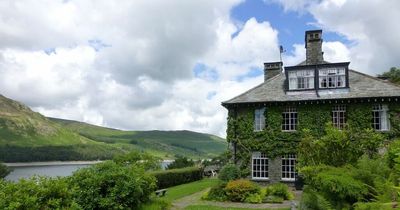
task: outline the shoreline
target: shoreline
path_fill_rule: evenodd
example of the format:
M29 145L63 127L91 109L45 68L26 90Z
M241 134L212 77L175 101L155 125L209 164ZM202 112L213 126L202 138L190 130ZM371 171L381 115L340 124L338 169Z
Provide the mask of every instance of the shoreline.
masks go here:
M91 165L103 162L105 160L96 160L94 161L53 161L35 162L20 162L6 163L2 163L5 165L9 167L19 167L38 166L53 166L72 165ZM162 162L169 163L173 162L175 160L162 160Z
M98 160L96 161L54 161L36 162L22 162L6 163L2 163L5 165L9 167L16 167L33 166L52 166L71 165L90 165L100 163L104 161Z

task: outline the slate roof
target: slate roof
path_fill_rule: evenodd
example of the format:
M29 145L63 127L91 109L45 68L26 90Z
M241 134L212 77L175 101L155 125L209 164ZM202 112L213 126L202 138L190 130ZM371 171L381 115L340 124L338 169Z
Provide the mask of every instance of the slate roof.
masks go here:
M285 78L285 74L282 73L269 79L265 82L251 89L240 95L222 103L222 105L227 106L232 104L270 102L288 102L321 100L338 99L345 99L391 97L400 97L400 86L394 84L353 70L349 70L349 85L350 87L346 93L317 94L315 90L304 92L301 94L286 94L284 86Z

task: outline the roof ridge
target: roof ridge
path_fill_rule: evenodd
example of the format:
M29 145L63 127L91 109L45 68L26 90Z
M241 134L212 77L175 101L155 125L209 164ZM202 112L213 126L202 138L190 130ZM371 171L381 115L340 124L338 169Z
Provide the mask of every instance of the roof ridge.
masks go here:
M385 83L396 87L400 88L400 85L394 83L389 81L383 80L379 78L373 76L362 72L357 71L353 69L349 69L349 71L351 71L355 73L357 73L361 75L365 76L371 79L373 79L377 81Z
M266 82L271 81L274 79L278 78L278 76L279 76L284 73L282 73L282 72L270 78L258 85L246 91L245 92L230 99L222 102L221 104L223 105L228 102L240 97L243 95L244 95L253 90L265 84Z

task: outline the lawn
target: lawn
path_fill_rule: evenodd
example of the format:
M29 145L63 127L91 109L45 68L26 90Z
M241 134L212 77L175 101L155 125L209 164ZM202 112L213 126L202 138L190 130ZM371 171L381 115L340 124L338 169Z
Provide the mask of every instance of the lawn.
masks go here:
M185 208L185 210L254 210L250 208L241 208L225 207L221 207L206 205L193 205ZM284 208L282 209L273 209L276 210L290 210L290 208ZM265 209L263 210L267 210L269 209Z
M185 184L176 186L169 188L164 199L171 202L180 198L184 197L211 187L216 185L221 180L215 179L210 179L206 178L198 181Z
M163 205L164 206L168 204L169 203L170 205L173 201L184 197L211 187L217 184L218 184L219 180L217 179L210 179L206 178L201 180L189 183L176 186L168 188L165 196L161 198L153 198L151 203L146 204L141 207L140 210L161 210Z

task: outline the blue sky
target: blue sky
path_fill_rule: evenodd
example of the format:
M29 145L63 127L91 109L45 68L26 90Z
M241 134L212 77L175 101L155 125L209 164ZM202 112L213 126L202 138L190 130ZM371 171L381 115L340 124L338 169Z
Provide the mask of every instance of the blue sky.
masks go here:
M262 0L247 0L232 9L231 14L232 18L241 22L245 22L254 16L258 22L268 21L273 28L279 31L278 37L281 45L283 46L287 53L291 53L293 50L293 44L304 43L304 34L306 30L313 30L321 28L315 25L316 21L312 15L306 11L302 12L288 11L284 11L283 5L271 2L265 2ZM340 41L344 43L348 43L348 41L337 33L333 32L324 31L324 41Z

